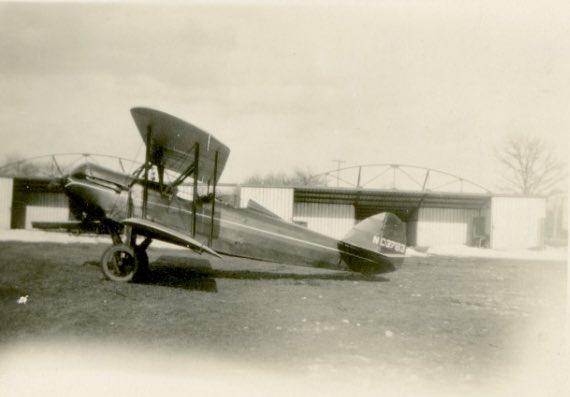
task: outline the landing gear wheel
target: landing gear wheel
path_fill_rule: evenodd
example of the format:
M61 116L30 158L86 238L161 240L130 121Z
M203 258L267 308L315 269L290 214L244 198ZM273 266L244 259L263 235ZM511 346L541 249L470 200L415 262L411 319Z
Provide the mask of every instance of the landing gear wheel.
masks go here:
M132 247L124 244L116 244L108 248L103 254L101 260L101 270L106 278L113 281L124 282L131 281L138 271L144 258L141 254L137 255ZM148 263L148 258L146 258L146 263Z

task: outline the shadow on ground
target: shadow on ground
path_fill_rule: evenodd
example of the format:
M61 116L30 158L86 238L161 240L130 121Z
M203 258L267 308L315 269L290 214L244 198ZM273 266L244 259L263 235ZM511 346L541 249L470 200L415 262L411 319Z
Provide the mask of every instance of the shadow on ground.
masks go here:
M199 269L177 266L155 266L151 265L150 271L143 281L137 282L140 284L153 285L197 291L212 292L218 292L217 285L215 278Z
M376 282L386 282L390 279L376 275L365 275L358 273L339 272L313 273L309 274L277 271L266 271L239 269L235 270L213 269L208 259L163 256L150 264L150 270L144 281L137 282L140 284L154 285L209 292L217 292L216 279L253 280L286 280L307 281L318 280L353 281ZM99 262L91 261L84 265L99 266Z

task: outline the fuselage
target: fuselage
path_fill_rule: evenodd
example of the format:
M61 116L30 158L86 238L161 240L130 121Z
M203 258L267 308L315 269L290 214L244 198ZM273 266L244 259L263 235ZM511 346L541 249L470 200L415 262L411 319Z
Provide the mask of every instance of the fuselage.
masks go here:
M221 201L216 201L213 220L211 200L196 199L196 226L194 231L193 224L193 201L182 197L176 191L168 193L161 192L158 183L148 182L148 196L146 210L146 219L187 234L204 243L209 241L213 221L212 248L220 253L262 260L338 270L354 270L353 261L364 262L365 270L375 273L395 270L393 265L375 253L353 247L352 252L348 249L339 249L339 241L264 213L246 208L236 208ZM97 219L119 223L129 217L143 217L143 188L144 181L88 163L77 167L69 176L65 184L66 192L75 205L81 207L84 214L91 219Z

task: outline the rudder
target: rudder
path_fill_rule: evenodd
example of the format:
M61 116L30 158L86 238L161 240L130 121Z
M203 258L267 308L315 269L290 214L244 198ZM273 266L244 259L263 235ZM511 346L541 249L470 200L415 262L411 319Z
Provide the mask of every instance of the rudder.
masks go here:
M338 244L343 259L351 270L366 273L382 273L394 271L396 266L403 262L406 248L406 239L405 224L394 214L387 212L383 212L365 219L354 226Z

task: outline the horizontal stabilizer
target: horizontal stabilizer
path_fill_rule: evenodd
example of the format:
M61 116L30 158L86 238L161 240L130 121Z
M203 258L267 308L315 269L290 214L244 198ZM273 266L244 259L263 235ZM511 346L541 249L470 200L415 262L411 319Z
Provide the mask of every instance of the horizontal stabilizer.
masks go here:
M137 127L146 145L151 145L151 163L181 174L187 172L194 163L195 157L195 145L199 143L199 157L197 179L205 183L209 181L213 182L214 176L215 153L218 152L218 162L216 176L216 182L220 178L230 153L230 149L210 134L187 122L163 112L147 108L138 107L131 109L131 113ZM151 138L149 143L148 135L150 131Z
M138 218L129 218L121 222L125 225L132 227L135 233L158 240L189 248L200 253L204 252L204 251L216 257L221 258L219 254L210 248L196 240L180 232L155 222Z

